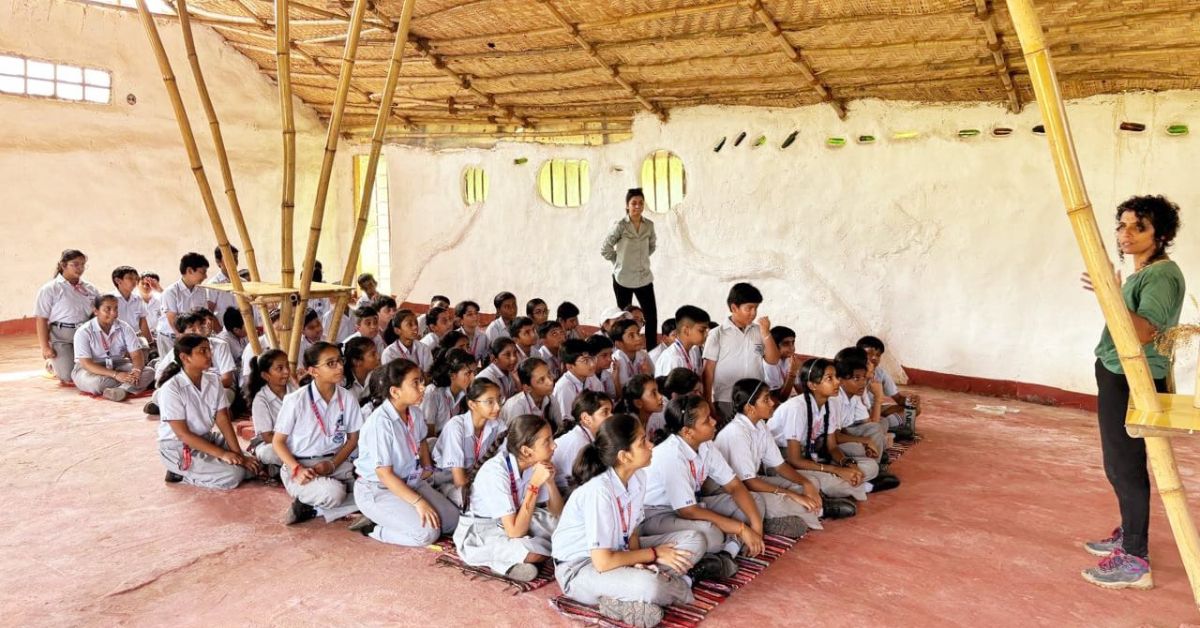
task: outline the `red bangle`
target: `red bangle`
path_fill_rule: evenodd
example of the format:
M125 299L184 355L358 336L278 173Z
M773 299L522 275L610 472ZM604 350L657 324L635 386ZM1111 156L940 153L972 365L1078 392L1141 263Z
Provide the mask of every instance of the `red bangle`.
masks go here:
M652 547L648 548L651 549L653 558L651 562L653 563L657 562L658 556L656 548L652 546Z
M298 462L297 464L293 469L291 475L294 479L298 474L298 473L302 466Z

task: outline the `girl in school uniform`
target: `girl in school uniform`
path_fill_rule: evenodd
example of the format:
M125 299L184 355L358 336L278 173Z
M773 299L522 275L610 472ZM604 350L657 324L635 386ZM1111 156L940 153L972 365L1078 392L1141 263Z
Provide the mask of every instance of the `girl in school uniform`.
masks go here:
M490 344L486 334L478 328L479 320L479 305L472 301L462 301L455 308L455 313L460 325L459 329L468 339L468 350L480 363L488 357Z
M273 441L275 452L283 462L281 477L285 489L293 501L284 517L284 524L291 525L311 519L321 512L334 519L354 512L353 497L349 490L354 478L354 468L349 458L356 448L362 423L361 410L357 399L340 385L344 380L342 356L336 344L318 341L303 354L303 363L311 382L284 397L275 426Z
M303 355L313 346L320 341L324 328L321 322L319 313L316 310L308 309L305 314L299 348L300 355Z
M693 602L691 583L686 575L705 552L704 538L695 530L680 530L658 535L647 535L643 525L648 478L645 470L651 461L652 449L641 423L632 415L616 415L604 422L596 432L594 441L583 448L571 473L580 484L568 500L552 539L553 557L556 563L555 577L565 596L581 603L598 606L599 612L606 617L634 626L655 626L663 619L663 607Z
M160 421L157 438L160 456L166 468L166 483L182 482L200 487L226 490L235 488L246 479L259 474L260 466L256 459L241 452L228 411L228 402L217 376L209 371L212 357L208 339L200 335L187 333L176 339L174 360L167 368L158 384L158 403L160 407Z
M619 405L621 411L637 416L652 440L661 440L662 433L666 426L663 411L665 403L663 397L660 393L658 383L654 377L643 374L636 374L627 382L622 392L622 399Z
M284 397L296 389L291 379L289 366L286 353L277 349L267 349L259 357L251 359L251 369L245 393L247 403L251 408L252 422L255 434L249 445L250 450L262 464L276 467L275 475L283 463L274 450L273 441L275 427Z
M392 324L385 332L385 341L389 343L381 358L382 363L387 363L398 358L407 359L417 364L421 369L423 373L428 373L433 365L433 357L429 347L422 343L418 342L419 334L415 312L405 309L401 309L396 312L392 320Z
M343 385L351 394L354 399L361 404L363 398L367 396L370 385L370 374L381 364L375 343L372 339L360 336L349 340L344 344L345 376Z
M145 352L134 328L118 318L118 298L113 295L102 295L94 298L94 318L78 327L75 331L73 342L73 354L75 366L72 372L72 380L80 391L100 395L112 401L123 401L127 396L143 391L152 383L154 374L152 369L145 368Z
M463 400L467 389L475 377L476 365L474 356L461 349L449 349L435 359L431 375L431 383L427 386L421 406L427 426L428 434L436 438L450 418L464 411Z
M157 355L157 347L155 339L155 333L161 313L161 292L157 289L158 275L152 272L145 272L141 276L137 286L137 293L144 311L149 332L150 349Z
M647 513L642 529L649 534L660 534L685 529L695 530L705 537L706 556L699 561L694 575L699 579L732 576L739 569L733 557L741 550L753 558L763 552L763 505L761 499L746 488L711 442L716 432L716 421L709 403L695 395L687 395L670 401L665 412L667 436L655 446L653 459L647 473L649 481L646 498Z
M470 352L470 347L465 334L459 331L452 330L442 336L437 345L432 350L436 361L439 351L443 353L451 349L459 349L465 351Z
M578 485L574 483L571 473L580 451L595 440L595 435L600 427L612 414L613 406L611 399L602 393L586 389L575 399L572 409L573 422L567 422L560 431L561 435L555 441L556 446L553 459L553 463L557 472L555 481L562 493L567 496Z
M523 361L517 369L518 378L521 384L521 392L510 397L501 410L501 420L507 427L516 417L526 414L533 414L547 417L554 385L549 365L540 358L533 357Z
M469 490L471 471L503 431L503 424L498 420L502 401L500 388L490 380L476 379L466 391L467 412L451 418L445 425L434 446L433 460L439 470L433 479L434 486L455 504L461 508L464 502L465 492Z
M350 527L378 541L405 546L425 546L454 531L458 523L459 508L427 482L434 473L426 440L426 423L419 406L424 395L424 380L419 367L411 361L400 359L381 366L372 386L383 393L379 406L366 420L361 431L359 454L354 464L358 478L354 486L354 500L363 516Z
M733 419L719 431L714 442L717 449L749 490L757 494L763 500L764 532L797 538L808 529L823 529L820 521L822 500L815 484L797 472L785 462L766 423L774 410L776 403L766 382L756 379L742 379L735 383L731 394L735 413Z
M522 582L532 581L538 574L538 565L551 556L551 538L565 502L554 482L555 468L551 462L555 446L551 426L543 416L530 414L517 417L508 427L506 446L482 464L472 481L469 501L454 533L455 545L464 562L469 565L489 567L494 572Z
M625 383L637 374L653 375L654 365L644 350L645 336L640 332L638 324L632 320L621 320L614 323L609 333L609 337L614 345L612 371L612 380L615 390L622 391Z
M100 292L90 283L81 279L87 265L87 258L81 251L70 249L63 251L57 264L54 278L39 289L34 310L38 338L47 367L63 384L70 384L75 363L74 340L76 329L89 319L94 309L94 301Z
M508 399L519 391L514 371L518 363L518 356L515 341L507 337L501 337L492 342L489 349L491 358L491 362L477 373L477 377L491 381L501 389L502 399Z

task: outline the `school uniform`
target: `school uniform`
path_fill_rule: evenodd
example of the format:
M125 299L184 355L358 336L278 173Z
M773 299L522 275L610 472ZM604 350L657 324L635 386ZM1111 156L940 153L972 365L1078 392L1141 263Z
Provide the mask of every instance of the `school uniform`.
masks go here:
M537 346L533 352L533 357L537 357L546 362L552 379L557 380L561 377L564 371L561 359L553 352L544 346Z
M249 381L251 369L251 361L258 357L259 354L254 353L253 348L248 345L243 348L242 356L240 361L241 365L240 376L241 381ZM263 334L259 336L259 346L264 351L272 347L267 336Z
M696 451L675 433L656 445L647 472L646 517L641 529L650 534L662 534L686 529L699 532L704 538L707 553L727 552L732 556L737 556L741 548L740 540L735 536L726 534L711 522L689 520L678 516L677 511L688 506L700 506L725 516L749 523L731 495L718 490L737 477L711 441L702 443ZM757 493L750 492L761 514L764 506ZM714 484L705 490L705 480L711 480Z
M139 334L141 329L140 325L142 320L146 319L146 313L145 306L139 294L133 291L127 300L118 290L114 290L111 294L116 298L118 306L118 319L123 321L130 325Z
M353 308L356 309L363 306L372 305L375 297L365 294L360 296L358 300L354 303Z
M500 420L507 427L516 418L523 415L530 414L546 417L551 401L549 396L543 397L539 405L529 393L520 392L510 397L501 409Z
M386 348L381 355L381 363L386 364L398 358L403 358L411 361L417 364L423 373L428 373L433 364L433 358L430 349L425 345L419 342L413 342L411 349L406 347L398 340Z
M565 497L573 487L573 468L583 448L593 442L595 436L586 427L577 424L569 431L555 439L555 449L551 459L556 471L555 482Z
M713 330L707 336L703 351L703 360L715 362L712 396L723 419L730 419L734 413L731 396L733 385L739 380L747 378L762 380L766 377L763 369L764 359L764 343L760 326L753 323L749 324L743 329L738 328L728 316Z
M213 303L212 311L216 315L217 319L223 321L224 313L230 308L237 308L236 296L231 292L221 290L207 289L208 295L207 299ZM218 262L216 274L208 278L205 285L218 284L227 284L231 283L225 272L223 265Z
M619 392L616 387L616 383L610 370L603 370L594 376L600 383L603 392L615 403L619 396Z
M788 442L793 440L801 443L805 456L814 461L827 464L828 457L824 451L826 435L838 428L830 423L828 403L819 409L812 395L801 395L795 396L781 404L766 423L782 455L786 457ZM870 484L866 481L856 487L834 473L797 469L798 473L815 483L823 494L833 497L850 497L858 501L865 501Z
M468 337L468 351L480 362L486 358L489 352L490 344L489 340L485 332L477 330L472 334L467 332L465 329L460 327L458 330Z
M345 387L353 399L361 405L363 399L369 394L372 377L375 371L369 371L363 380L359 381L350 371L349 367L346 368L349 375L349 382Z
M250 444L250 449L258 460L264 464L282 466L283 462L273 447L273 442L264 441L262 434L274 431L283 402L283 399L275 394L269 387L264 385L255 395L252 404L252 422L255 434ZM288 382L285 389L285 396L295 391L295 386Z
M427 313L423 313L417 316L417 321L418 331L419 335L424 336L429 333L429 330L427 320Z
M324 461L332 460L346 443L350 435L361 431L362 421L359 404L350 392L340 386L335 386L333 396L328 402L323 399L313 382L285 396L275 426L275 439L283 438L285 443L299 464L310 467ZM285 489L290 496L321 511L348 508L353 505L353 494L349 489L354 477L353 465L347 458L328 476L320 476L302 485L294 480L294 469L285 464L280 474Z
M236 370L236 366L233 360L231 351L227 344L215 337L208 337L209 343L212 355L212 366L205 371L218 376L218 381L226 374ZM175 352L173 346L159 358L154 367L154 377L156 381L161 379L168 365L175 361ZM223 388L227 403L232 403L235 388ZM236 387L236 373L233 386ZM155 402L157 402L157 392Z
M476 379L481 378L491 381L501 388L502 395L505 399L509 398L517 392L518 388L512 376L508 373L504 372L493 362L476 374Z
M151 291L149 299L143 298L140 291L135 293L142 305L148 327L152 336L156 335L156 331L161 315L161 293L156 291Z
M895 395L899 394L899 389L891 375L881 367L877 366L874 371L873 380L879 382L882 387L883 398L880 402L885 406L891 404ZM888 429L893 430L902 427L907 423L903 410L882 417ZM864 403L869 406L872 402L872 393L868 390L863 393Z
M375 337L371 338L377 349L377 354L381 359L381 364L383 363L382 358L387 347L386 343L383 338L381 333L377 332ZM347 336L344 340L340 341L343 345L353 339L360 337L365 337L359 331L355 331Z
M113 320L107 333L103 331L98 320L94 318L76 328L73 338L73 357L75 364L71 373L71 379L80 391L98 395L110 388L120 388L131 394L139 392L150 386L154 379L154 369L143 368L136 384L125 384L111 377L90 372L81 363L81 359L89 359L101 367L122 372L133 371L131 353L143 351L140 340L133 327L119 319Z
M159 389L157 398L160 409L160 421L157 437L160 457L169 472L182 476L184 483L206 488L226 490L235 488L249 476L247 470L239 465L230 465L204 452L192 449L179 440L171 426L171 421L185 421L188 431L223 449L227 448L224 438L219 431L214 432L217 412L228 409L228 403L217 376L207 371L201 374L199 387L195 386L185 372L181 372L169 380Z
M189 289L181 279L169 285L164 291L161 298L160 315L156 329L156 338L159 355L166 355L174 346L177 332L172 326L168 313L173 313L177 316L197 308L207 308L211 297L208 289L199 284Z
M230 330L226 329L215 335L215 337L225 343L228 347L234 363L239 365L242 361L242 355L248 345L248 339L238 336Z
M656 359L654 373L656 377L669 375L674 368L686 368L702 376L703 372L703 366L701 348L696 345L686 352L681 341L677 340L663 350Z
M753 422L742 413L736 413L732 421L719 432L714 440L714 444L739 479L744 481L757 478L784 490L804 493L803 487L771 472L785 462L765 421ZM811 512L785 495L769 493L755 493L762 498L764 520L791 516L801 518L810 529L822 529L819 512Z
M47 319L49 326L49 343L56 355L50 361L54 374L64 383L71 383L75 357L73 343L77 328L88 320L94 309L94 301L99 293L93 285L81 279L76 284L72 284L60 274L45 284L39 289L35 303L34 316Z
M619 382L622 387L636 375L644 373L647 366L652 374L654 370L654 365L646 351L640 350L631 358L623 351L616 349L613 353L613 369Z
M515 344L514 346L517 352L517 361L518 367L533 355L536 347L531 345L528 351L519 344Z
M647 351L647 355L652 365L656 364L658 358L662 353L671 344L659 344Z
M339 324L336 339L336 343L343 343L351 337L356 335L356 323L349 307L347 307ZM332 321L333 311L333 307L329 307L320 315L325 335L333 326ZM381 337L378 342L380 346L379 351L382 355L383 347L383 342Z
M456 396L451 390L449 386L439 387L435 384L431 384L426 387L424 396L420 406L431 435L440 433L450 418L458 414L458 406L466 392L461 390Z
M555 577L564 595L583 604L597 605L602 596L624 601L650 603L665 607L694 601L690 582L684 575L665 569L660 573L630 566L599 572L592 563L591 550L598 549L624 551L629 549L629 538L638 531L640 547L647 548L673 543L676 549L688 551L687 570L704 555L706 546L703 537L693 530L680 530L659 535L647 534L644 526L647 474L645 470L634 471L626 486L614 470L609 469L576 489L567 501L552 539L552 550L555 563Z
M460 518L453 537L456 549L465 563L474 566L486 566L496 573L504 575L514 566L523 563L529 554L551 556L551 539L558 522L556 517L545 507L537 507L532 515L526 536L511 539L503 527L502 518L517 513L531 482L534 466L520 472L517 458L507 451L501 451L484 463L479 470L472 485L469 508ZM549 488L543 484L538 493L537 504L545 504L549 498Z
M426 423L418 408L411 408L401 417L391 402L384 402L364 421L360 434L358 457L354 463L358 478L354 485L354 499L361 513L377 525L369 536L382 542L406 546L424 546L457 529L459 509L421 477L420 444L426 437ZM377 468L386 467L434 508L440 521L440 529L424 527L415 506L393 493L378 477Z
M843 432L853 436L870 438L877 454L873 457L878 463L882 458L883 454L887 447L887 426L882 422L870 422L870 409L864 405L864 400L862 394L851 397L844 390L839 387L838 394L830 400L831 405L837 405L832 412L837 418ZM855 444L861 452L857 456L866 456L866 450L859 444Z
M509 338L508 325L511 321L505 322L502 318L497 317L486 328L485 333L489 345L498 338Z
M556 426L561 426L566 421L572 419L572 407L576 398L584 390L592 390L598 392L605 393L603 386L599 380L593 376L588 377L586 381L582 381L574 374L568 370L556 383L551 396L550 417Z
M780 359L778 363L774 365L769 364L763 361L762 366L764 374L764 382L772 392L776 392L782 389L791 370L793 361L798 358L792 357ZM794 378L792 384L792 395L796 394L798 390L802 390L802 383L798 372Z
M493 443L503 430L503 426L499 420L485 421L481 434L476 438L471 412L467 412L453 417L445 424L432 452L433 461L439 470L432 479L433 485L452 502L461 508L463 504L463 495L462 488L454 485L451 468L461 468L469 472L480 458L486 454Z
M429 332L424 335L419 341L422 344L428 348L431 352L438 347L438 345L442 338L435 333Z

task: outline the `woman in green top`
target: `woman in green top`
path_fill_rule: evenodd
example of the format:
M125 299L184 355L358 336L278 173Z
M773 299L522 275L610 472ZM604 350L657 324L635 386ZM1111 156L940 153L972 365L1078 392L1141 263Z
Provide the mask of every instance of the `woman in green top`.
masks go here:
M1088 552L1104 558L1097 567L1083 571L1084 580L1111 589L1133 588L1146 589L1153 586L1148 557L1148 538L1150 487L1144 440L1128 436L1125 427L1130 391L1110 333L1106 326L1096 350L1095 372L1098 388L1099 427L1105 471L1116 494L1121 515L1121 525L1106 539L1084 543ZM1161 196L1143 196L1130 198L1117 208L1117 240L1120 257L1133 256L1136 270L1122 285L1123 300L1129 311L1158 390L1165 392L1169 361L1153 347L1156 335L1178 324L1185 294L1185 281L1179 266L1168 258L1167 251L1177 235L1180 223L1178 206ZM1084 273L1084 289L1093 290L1090 278ZM1119 271L1116 280L1121 284Z

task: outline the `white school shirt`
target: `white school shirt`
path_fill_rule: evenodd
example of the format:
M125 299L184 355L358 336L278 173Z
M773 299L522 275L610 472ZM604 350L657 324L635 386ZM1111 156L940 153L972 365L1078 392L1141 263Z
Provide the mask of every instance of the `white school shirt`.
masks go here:
M882 391L885 397L893 397L899 393L899 389L891 375L885 369L877 366L875 370L873 379L881 383L882 387Z
M135 329L118 318L113 321L107 334L103 332L97 319L93 318L81 326L76 328L73 341L74 359L77 364L82 358L87 358L112 369L112 362L126 357L135 351L142 351Z
M552 462L556 470L555 482L561 488L567 488L571 482L574 465L578 458L579 454L585 446L593 442L594 438L590 431L582 425L577 425L571 430L554 440L556 447L552 456Z
M564 421L572 419L572 407L575 400L584 389L598 392L605 393L604 386L595 376L590 376L584 381L579 380L572 372L568 371L556 382L551 396L550 415L556 425L562 425Z
M167 314L171 312L178 315L197 308L207 308L210 295L210 291L201 285L197 285L191 289L187 288L181 278L169 285L164 291L162 295L160 310L161 314L156 331L161 334L165 334L173 337L178 332L172 327Z
M251 361L259 355L254 353L253 348L248 345L243 350L241 360L241 381L248 381L251 369ZM266 335L264 334L259 336L259 345L264 351L270 348L272 348Z
M412 486L418 481L421 473L420 444L426 437L426 423L418 407L409 407L405 417L401 417L391 402L384 402L363 422L358 445L358 457L353 464L359 477L366 481L381 482L375 469L388 466L396 476Z
M533 357L538 357L547 363L552 379L556 380L560 378L564 372L563 365L560 358L550 350L544 346L537 346L532 352Z
M715 362L713 385L713 399L718 402L731 402L732 387L738 380L748 378L764 380L764 343L760 326L752 322L743 329L739 329L728 316L719 326L708 334L704 347L703 359Z
M781 404L767 423L778 448L787 449L789 439L797 441L806 449L815 444L817 439L824 435L829 404L822 408L817 408L815 398L808 395L797 395ZM810 435L808 427L809 411L812 417L812 430ZM815 460L820 457L821 452L813 451L810 457Z
M428 332L418 341L427 347L431 351L437 347L441 339L438 335L433 332Z
M631 360L624 351L618 350L614 350L613 355L613 367L619 375L622 384L628 382L633 376L643 373L643 366L649 364L651 373L653 373L654 368L647 352L643 350L639 350Z
M231 351L225 342L215 337L208 337L212 356L212 366L206 372L212 373L220 377L236 369L236 365L233 361ZM155 365L155 379L160 380L168 365L175 361L175 349L171 348L166 355L160 357Z
M466 393L461 390L456 396L452 393L450 387L439 387L434 384L430 384L425 388L425 393L420 406L426 420L429 424L434 425L439 433L452 416L457 415L457 405Z
M516 513L530 484L535 467L531 466L523 472L519 470L517 458L507 451L504 449L483 463L472 483L470 498L470 514L475 517L491 519L499 519L504 516ZM539 489L537 503L543 503L549 500L549 489L544 485Z
M792 362L796 357L782 358L777 364L771 365L763 361L762 366L764 373L764 381L768 386L771 391L779 391L783 386L792 366ZM798 372L794 378L792 394L801 389L800 376Z
M838 394L829 400L831 421L831 430L839 430L869 419L870 411L863 405L861 394L851 397L839 386Z
M34 316L48 319L49 323L79 324L84 322L93 314L95 297L99 295L97 289L90 283L80 279L77 284L72 284L60 274L39 289L35 304Z
M248 344L248 338L240 338L226 328L214 337L220 340L228 346L230 353L235 364L241 363L243 354Z
M510 425L513 420L522 415L531 414L545 417L546 408L550 405L550 396L543 397L540 406L536 404L530 394L523 392L518 392L510 397L501 409L500 420L506 426Z
M504 322L502 318L498 317L488 325L485 333L489 344L498 338L506 338L510 337L507 327L508 324Z
M785 462L765 421L754 423L742 413L738 413L731 422L718 433L714 441L716 447L734 472L740 479L745 480L760 476L762 468L774 469Z
M567 502L552 537L552 556L557 561L573 561L590 557L591 549L603 549L621 551L628 549L627 542L645 517L644 511L648 480L646 470L639 469L631 475L627 486L623 484L614 470L610 469L593 478L573 492Z
M667 346L670 346L670 343L659 343L652 349L647 352L647 356L651 362L652 365L656 364L658 358Z
M485 332L477 330L473 335L468 333L464 328L461 327L457 330L468 336L468 350L479 362L488 356L490 343Z
M343 343L351 337L357 335L355 321L348 305L345 311L338 327L336 342ZM331 307L320 315L323 327L323 334L332 328L332 324L333 308ZM383 343L381 338L377 342L381 355L383 350Z
M180 372L165 383L158 391L158 403L160 410L160 424L158 430L158 441L179 441L169 423L171 421L185 421L188 431L199 436L207 435L214 428L216 413L229 407L218 377L214 374L207 371L201 374L200 387L196 388L185 372Z
M252 422L256 436L266 432L273 432L282 406L283 400L272 391L269 386L264 386L255 395L252 405ZM292 393L296 390L292 382L287 382L285 389L285 396Z
M376 344L378 357L380 356L382 365L382 357L387 347L381 333L377 333L376 336L370 339ZM344 338L346 339L340 341L343 345L347 342L354 338L361 337L365 337L359 331L355 331L351 334Z
M469 469L476 463L476 451L480 457L485 454L501 431L502 426L499 420L490 420L485 422L481 435L477 440L475 436L471 412L467 412L451 418L444 427L434 447L433 456L435 464L440 469L460 468Z
M118 319L127 323L140 333L140 321L146 318L146 308L140 296L136 291L131 293L130 299L126 300L117 289L110 293L116 298L118 306Z
M214 304L212 309L218 320L223 321L224 312L229 308L236 308L236 296L231 292L212 289L205 289L208 294L206 298ZM205 285L231 283L224 270L222 265L218 263L216 274L205 281Z
M655 362L655 376L666 376L676 368L687 368L699 375L703 375L703 367L701 350L698 345L685 352L682 342L677 340L661 352Z
M296 458L309 458L333 455L346 443L348 435L360 431L362 424L361 408L350 392L340 386L335 386L333 398L326 402L321 396L314 382L286 395L282 403L275 425L275 433L285 435L288 448Z
M159 321L161 317L161 293L153 290L148 301L144 299L139 291L134 293L142 304L146 319L148 328L152 334L156 332Z
M352 374L350 375L351 383L346 389L350 392L352 397L357 401L361 400L369 391L374 371L369 371L363 381L359 381Z
M357 302L353 305L354 309L367 305L371 305L374 299L368 295L364 294L359 297Z
M604 370L593 377L600 382L602 390L609 398L615 402L620 394L616 389L616 384L614 379L610 370Z
M696 452L678 435L672 434L656 446L647 473L649 480L646 498L646 505L668 507L675 510L698 504L698 497L705 480L710 478L719 485L724 486L736 477L731 468L711 442L702 443Z
M494 362L480 371L475 377L486 379L496 384L501 388L502 396L507 399L515 393L517 388L511 376L500 369Z
M413 342L412 349L404 347L399 339L386 348L381 355L381 363L386 364L398 358L403 358L411 361L417 364L422 371L426 373L431 369L433 362L432 354L429 347L419 342Z

